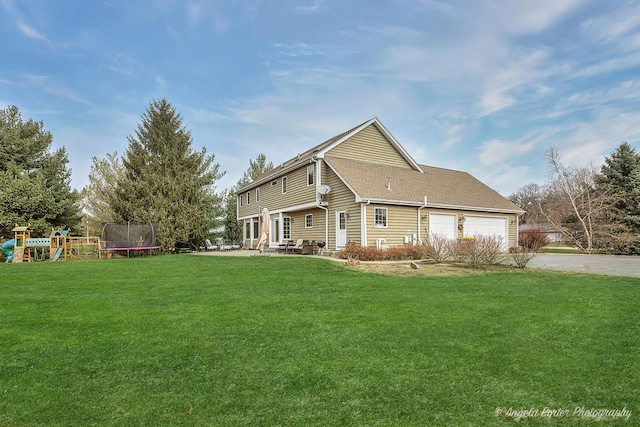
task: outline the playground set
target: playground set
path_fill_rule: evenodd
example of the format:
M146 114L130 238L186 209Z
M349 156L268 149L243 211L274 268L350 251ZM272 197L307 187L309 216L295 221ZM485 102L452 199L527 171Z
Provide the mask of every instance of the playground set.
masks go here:
M161 250L160 246L156 245L156 230L159 224L150 222L144 223L125 222L127 223L105 223L103 227L103 236L102 240L97 237L72 237L68 230L53 230L48 238L31 238L32 229L28 226L16 226L13 230L15 237L1 244L1 250L7 257L6 263L14 263L49 260L53 261L62 260L69 260L73 257L82 257L83 250L99 258L104 255L108 258L115 257L116 253L125 254L128 258L132 252L153 254Z
M71 240L68 230L53 230L48 238L31 238L32 229L27 226L16 226L13 230L15 237L2 244L2 250L7 256L7 262L19 263L24 261L45 260L45 249L49 249L49 259L52 261L71 259L72 247Z

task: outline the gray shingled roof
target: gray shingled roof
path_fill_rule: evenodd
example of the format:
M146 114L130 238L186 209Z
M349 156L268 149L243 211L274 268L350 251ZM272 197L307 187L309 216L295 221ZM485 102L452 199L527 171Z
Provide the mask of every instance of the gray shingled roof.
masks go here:
M332 156L326 156L325 160L329 165L361 199L366 200L393 202L405 202L422 205L426 195L428 206L460 207L493 210L520 212L520 208L466 172L420 165L424 173L411 169Z

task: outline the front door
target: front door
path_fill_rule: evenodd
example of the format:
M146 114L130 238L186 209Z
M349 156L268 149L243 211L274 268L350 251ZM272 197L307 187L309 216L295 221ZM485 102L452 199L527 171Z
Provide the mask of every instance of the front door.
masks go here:
M347 230L346 211L336 211L336 249L340 249L345 247L347 242Z

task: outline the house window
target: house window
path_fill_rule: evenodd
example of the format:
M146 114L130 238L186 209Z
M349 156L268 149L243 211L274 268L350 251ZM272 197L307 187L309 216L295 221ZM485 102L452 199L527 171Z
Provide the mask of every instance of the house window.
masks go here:
M256 196L256 202L259 202L260 193L259 188L256 188L255 192Z
M283 217L283 239L287 239L285 240L291 239L291 218L287 217Z
M244 239L249 239L250 237L251 230L250 225L252 225L248 222L245 223L245 228Z
M305 228L312 228L313 226L313 215L311 214L307 214L305 217Z
M374 211L374 227L387 227L387 208L375 208Z
M247 205L251 204L250 203L250 192L251 191L247 192Z
M253 238L259 238L259 230L260 230L259 226L259 222L256 220L254 220L253 225Z
M282 177L282 192L284 195L287 191L287 177L285 176L286 177Z
M307 185L310 186L314 184L314 179L315 169L314 165L311 165L307 167Z
M242 207L243 205L243 196L241 195L238 196L239 202L239 206Z

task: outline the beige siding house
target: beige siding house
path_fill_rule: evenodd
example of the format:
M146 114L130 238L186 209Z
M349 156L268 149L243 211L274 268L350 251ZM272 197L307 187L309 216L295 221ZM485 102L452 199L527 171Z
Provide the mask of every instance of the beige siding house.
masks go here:
M377 118L373 118L308 150L285 162L238 191L238 219L244 222L244 247L254 248L258 243L260 229L260 213L264 207L269 211L269 247L276 247L288 240L305 239L325 242L328 249L337 250L352 242L367 246L387 247L424 242L436 233L456 240L465 236L496 235L502 238L504 250L517 245L517 216L524 211L467 173L418 164L388 131Z

